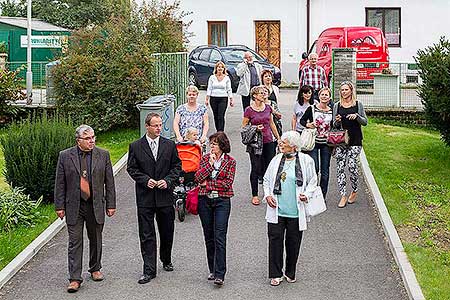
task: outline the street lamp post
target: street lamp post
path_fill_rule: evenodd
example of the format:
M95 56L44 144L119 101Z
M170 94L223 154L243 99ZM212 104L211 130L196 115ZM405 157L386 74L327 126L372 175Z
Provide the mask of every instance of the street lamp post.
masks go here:
M31 53L32 55L31 46L31 12L32 0L27 0L27 67L26 78L27 100L27 104L31 104L32 102L32 77L31 58Z

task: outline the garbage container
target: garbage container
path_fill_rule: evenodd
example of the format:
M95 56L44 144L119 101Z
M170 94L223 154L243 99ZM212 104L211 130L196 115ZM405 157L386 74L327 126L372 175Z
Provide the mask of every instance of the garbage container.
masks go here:
M59 64L61 64L59 60L45 64L46 82L46 104L49 105L55 105L54 90L53 68Z
M137 104L137 108L139 109L140 113L140 133L142 137L146 132L145 123L145 119L147 115L151 112L158 113L162 118L162 129L161 136L170 139L174 138L173 127L174 111L174 107L175 97L172 95L160 95L156 96L152 96L141 104Z

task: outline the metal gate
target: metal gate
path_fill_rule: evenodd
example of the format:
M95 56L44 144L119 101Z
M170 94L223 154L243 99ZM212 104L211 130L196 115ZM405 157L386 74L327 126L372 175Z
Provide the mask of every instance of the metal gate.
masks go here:
M175 108L186 102L185 95L185 90L188 84L188 52L177 52L175 53L158 53L151 55L155 60L153 64L153 78L154 82L164 94L172 94L176 97Z

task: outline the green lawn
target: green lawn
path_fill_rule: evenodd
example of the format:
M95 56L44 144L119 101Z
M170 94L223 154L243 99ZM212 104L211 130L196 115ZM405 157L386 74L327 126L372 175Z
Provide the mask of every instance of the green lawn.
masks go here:
M57 218L52 204L45 204L40 206L39 211L43 217L41 221L33 227L27 227L21 226L7 233L0 232L0 270L2 269L18 254L41 233ZM121 129L98 135L97 144L98 146L110 151L112 163L115 164L128 150L128 144L139 137L139 131L136 129ZM2 174L0 177L0 189L10 188L7 183L6 183ZM3 170L4 166L4 161L3 154L0 149L0 170Z
M445 147L438 133L433 131L412 127L388 125L379 120L371 120L370 124L364 130L364 147L370 166L384 199L424 293L427 299L450 299L450 151L450 147Z

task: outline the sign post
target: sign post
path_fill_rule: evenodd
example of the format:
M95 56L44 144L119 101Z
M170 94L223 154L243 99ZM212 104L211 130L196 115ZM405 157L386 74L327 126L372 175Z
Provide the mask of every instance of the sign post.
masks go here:
M31 48L31 12L32 0L27 0L27 38L28 42L27 47L27 65L26 80L27 100L27 104L31 104L32 102L32 79L31 58L31 53L32 55Z

